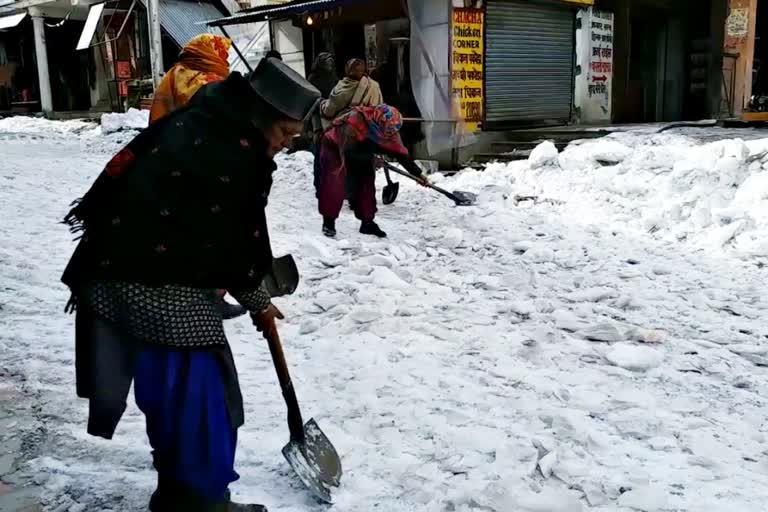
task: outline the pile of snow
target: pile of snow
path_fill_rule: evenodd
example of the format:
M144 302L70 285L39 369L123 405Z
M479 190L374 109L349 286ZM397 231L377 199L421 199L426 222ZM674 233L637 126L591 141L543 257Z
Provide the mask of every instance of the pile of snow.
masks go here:
M125 113L111 113L103 114L101 118L101 128L104 135L123 130L141 130L146 128L149 123L149 110L139 110L132 108Z
M333 512L385 511L594 512L744 511L763 510L767 497L765 398L768 393L768 298L764 292L768 269L733 257L727 250L705 252L668 234L687 225L684 215L651 233L643 225L644 215L663 212L699 185L711 195L691 195L693 206L717 199L751 212L755 233L765 232L758 213L764 144L730 141L703 146L681 136L629 135L574 145L542 168L524 161L438 179L446 189L479 192L478 204L460 209L443 197L403 179L397 203L381 207L376 218L390 235L385 241L358 234L359 222L346 207L338 220L336 240L321 235L310 153L279 154L269 208L270 234L275 254L295 254L303 280L295 294L275 300L286 317L280 324L301 406L316 417L341 455L345 472ZM71 233L59 224L71 201L87 190L110 157L109 149L136 133L90 131L78 137L48 135L35 138L35 147L11 137L0 141L3 219L0 225L0 350L4 372L18 377L32 396L40 428L17 426L12 435L35 440L28 469L42 489L45 510L142 512L156 483L143 417L131 399L114 439L105 443L85 436L88 404L75 396L73 318L61 312L70 295L59 277L74 247ZM286 440L285 406L275 382L271 358L247 316L226 323L243 390L247 421L238 433L238 481L231 487L237 501L264 503L274 512L313 512L319 509L279 453Z
M558 155L558 151L554 143L550 141L545 141L534 148L529 156L528 161L532 168L538 168L550 165L557 165Z
M80 134L87 131L92 130L97 126L93 123L81 120L59 121L52 121L41 117L13 116L12 117L0 118L0 133L5 134L30 135L63 135Z
M565 202L575 204L579 213L572 221L613 232L631 231L672 243L688 243L699 249L718 252L731 251L742 257L768 257L768 139L749 141L729 139L704 144L680 134L617 133L603 139L573 143L556 157L552 143L544 143L533 151L528 161L490 165L484 174L465 173L459 180L463 186L471 186L491 198L530 197L556 204Z

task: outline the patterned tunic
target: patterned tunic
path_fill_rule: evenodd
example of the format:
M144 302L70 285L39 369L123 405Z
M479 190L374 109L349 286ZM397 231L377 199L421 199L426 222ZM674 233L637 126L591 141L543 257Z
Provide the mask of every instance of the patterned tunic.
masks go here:
M80 297L87 307L99 317L118 327L128 335L149 343L173 347L196 348L223 346L227 344L222 318L215 305L216 291L175 285L154 287L133 283L106 281L98 281L88 285ZM270 304L270 297L264 289L258 289L252 292L232 294L238 301L252 313L260 312Z

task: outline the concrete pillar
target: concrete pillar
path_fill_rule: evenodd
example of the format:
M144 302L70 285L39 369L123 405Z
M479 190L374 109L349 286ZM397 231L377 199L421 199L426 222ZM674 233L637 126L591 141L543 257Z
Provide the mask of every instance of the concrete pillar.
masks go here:
M53 107L46 42L45 35L45 28L44 19L40 12L30 9L30 15L32 16L33 24L35 48L39 82L40 98L42 111L46 113L52 112Z
M727 71L726 78L731 72L735 74L735 85L733 94L734 100L734 114L738 116L747 108L752 91L752 71L754 55L757 11L757 0L729 0L729 13L725 25L725 34L724 49L725 53L738 54L734 70L729 70L730 66L724 62L723 69Z
M708 70L708 116L711 118L720 118L728 109L723 107L724 102L723 79L723 69L725 62L723 54L723 46L721 43L725 37L725 23L728 13L728 0L713 0L710 16L710 38L711 42L710 55ZM727 72L724 76L728 77Z
M157 88L161 82L164 71L161 31L161 27L159 15L159 0L147 0L147 15L149 28L150 55L152 75L155 88Z

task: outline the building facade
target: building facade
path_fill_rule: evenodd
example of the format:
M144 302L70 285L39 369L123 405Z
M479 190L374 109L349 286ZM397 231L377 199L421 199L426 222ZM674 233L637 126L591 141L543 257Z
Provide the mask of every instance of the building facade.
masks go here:
M162 62L166 71L177 61L180 49L194 36L209 31L205 21L219 18L241 8L235 0L157 0L161 34L160 50L155 55L151 49L146 0L118 0L108 2L89 0L0 0L0 113L43 112L47 113L73 111L80 113L99 111L121 111L130 106L139 106L141 96L151 96L153 76L152 62ZM231 34L241 47L248 48L250 61L255 62L267 47L269 39L265 25L244 24L233 29Z

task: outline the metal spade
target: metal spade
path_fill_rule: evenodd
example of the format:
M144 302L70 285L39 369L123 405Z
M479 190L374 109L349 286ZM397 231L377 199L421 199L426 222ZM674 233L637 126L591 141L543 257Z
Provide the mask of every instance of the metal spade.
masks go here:
M469 206L474 205L477 199L476 194L463 191L458 191L450 192L430 183L426 186L444 195L454 201L457 206ZM391 165L387 162L383 162L386 168L393 172L416 181L418 180L409 173Z
M290 440L282 450L284 456L299 478L320 501L332 503L331 488L339 486L342 473L341 461L334 447L313 418L304 424L291 378L288 369L279 335L275 333L267 338L268 344L287 408L287 417L290 435ZM292 294L298 286L299 278L298 270L292 256L288 255L273 260L272 271L264 278L264 284L272 297Z
M282 448L282 453L299 478L318 499L326 503L332 503L331 489L340 485L342 470L340 458L334 447L315 420L311 419L304 425L293 385L290 377L279 337L276 333L268 338L268 343L288 411L287 417L291 440Z
M393 182L391 179L388 166L384 166L384 170L387 183L384 188L382 192L382 202L387 205L394 203L398 195L399 189L399 183Z

